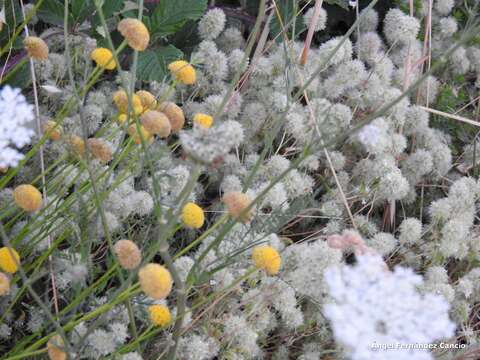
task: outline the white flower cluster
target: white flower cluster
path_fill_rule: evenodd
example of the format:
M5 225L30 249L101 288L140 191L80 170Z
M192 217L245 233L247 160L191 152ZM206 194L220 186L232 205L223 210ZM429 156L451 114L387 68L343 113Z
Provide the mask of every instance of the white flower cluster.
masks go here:
M35 133L33 129L33 122L34 118L33 106L27 103L26 98L20 93L20 89L11 88L8 84L0 90L0 168L16 167L18 163L25 156L18 150L31 142L31 140Z
M335 338L344 345L349 355L353 360L391 359L434 359L429 352L407 347L412 344L427 344L452 336L456 327L448 317L449 305L442 296L429 293L421 295L416 288L422 284L422 278L410 269L398 266L391 273L381 258L377 256L365 255L358 257L358 265L352 266L332 267L325 272L325 277L333 303L324 305L324 314L331 322ZM391 351L375 347L375 344L382 345L387 344L404 345Z

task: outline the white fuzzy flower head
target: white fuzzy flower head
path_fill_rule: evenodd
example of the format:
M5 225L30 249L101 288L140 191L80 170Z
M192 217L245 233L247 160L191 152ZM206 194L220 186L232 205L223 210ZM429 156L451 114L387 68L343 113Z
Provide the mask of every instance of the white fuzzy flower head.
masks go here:
M215 9L210 10L203 16L199 22L198 26L198 30L201 38L211 40L217 38L224 29L226 21L226 17L224 11L218 8L213 8Z
M320 15L319 15L315 29L315 31L320 31L325 29L326 28L327 18L327 13L325 9L321 8L320 11ZM304 15L303 18L304 23L308 28L309 26L314 13L314 7L310 7Z
M359 19L360 24L359 25L362 33L376 31L376 30L378 26L379 17L377 11L373 9L365 9L360 12L360 21Z
M184 131L180 133L180 140L185 151L194 158L201 161L209 163L218 158L226 155L231 149L240 145L244 138L244 134L242 126L237 121L228 120L217 126L207 129L203 129L196 127L190 131Z
M434 3L434 10L438 12L439 14L444 16L450 14L455 4L455 0L435 0Z
M396 348L394 352L374 348L371 344L399 344L428 343L452 336L456 325L448 318L449 305L442 296L430 293L420 294L417 287L423 284L421 276L414 274L411 269L398 266L390 273L381 257L368 255L358 257L358 265L352 266L332 267L326 270L325 277L333 303L325 305L324 314L331 321L335 338L345 346L350 358L354 360L382 360L386 359L401 360L407 359L420 360L434 359L426 350Z
M16 149L22 147L30 143L33 136L34 132L29 126L34 119L33 105L28 104L24 96L20 93L20 89L14 89L7 85L0 90L0 167L7 168L17 166L18 162L25 156Z
M387 39L390 44L407 43L416 39L420 28L420 23L416 18L408 16L399 9L392 9L385 15L384 26L384 32Z
M363 127L362 127L357 136L360 143L364 145L367 149L371 147L375 147L375 145L379 142L380 138L382 135L382 129L377 126L373 124L369 124Z

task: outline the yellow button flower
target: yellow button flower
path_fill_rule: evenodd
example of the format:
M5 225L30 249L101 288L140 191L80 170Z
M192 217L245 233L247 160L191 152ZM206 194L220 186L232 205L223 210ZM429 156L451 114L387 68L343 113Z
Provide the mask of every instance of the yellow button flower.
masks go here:
M95 48L91 53L91 59L99 66L108 70L114 70L116 67L116 63L113 56L112 52L109 49L105 48Z
M151 322L155 325L158 326L163 327L167 326L171 323L172 319L172 316L167 306L163 305L151 305L148 309Z
M200 113L198 113L194 115L193 119L194 123L195 123L199 125L204 128L210 128L212 125L214 120L212 116L206 114Z
M140 269L138 274L141 288L145 294L149 296L154 299L160 300L166 298L170 294L172 287L173 281L170 272L164 267L158 264L150 263Z
M120 21L117 27L118 31L124 36L127 41L128 45L135 50L139 51L143 51L147 48L150 38L149 32L147 28L140 20L132 18L127 18Z
M32 212L36 211L40 209L42 205L42 195L39 190L33 186L28 184L24 184L16 187L13 193L13 197L15 202L19 207L28 212Z
M253 249L252 254L252 258L253 262L257 268L265 270L269 275L274 275L278 273L280 269L281 263L281 258L279 253L271 246L264 245L262 246L258 246Z
M196 80L196 73L194 68L191 64L186 61L182 60L178 60L168 64L168 68L177 81L183 84L187 85L191 85L195 84Z
M48 59L49 51L48 45L46 44L44 40L38 37L32 36L28 36L22 41L28 54L32 59L43 61Z
M20 262L20 258L19 254L14 250L16 249L6 247L2 247L1 249L0 247L0 269L8 273L15 273L18 269L18 265Z
M205 218L203 209L194 203L189 202L183 207L182 212L182 221L187 227L197 229L201 228L203 226Z

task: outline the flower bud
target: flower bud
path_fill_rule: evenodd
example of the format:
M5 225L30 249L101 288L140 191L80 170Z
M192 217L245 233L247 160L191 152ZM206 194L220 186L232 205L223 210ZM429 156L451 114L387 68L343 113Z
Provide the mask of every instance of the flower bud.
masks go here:
M42 206L42 195L39 190L33 186L28 184L24 184L16 187L13 193L14 200L17 205L24 210L28 212L33 212L39 210Z
M172 283L173 283L170 272L164 267L158 264L150 263L140 269L138 274L141 287L145 294L149 296L154 299L159 300L166 298L170 294L172 287Z
M253 215L253 210L251 209L245 213L245 210L250 206L251 200L248 195L240 192L229 192L224 195L222 200L226 206L229 214L234 218L244 223L248 222L252 219Z
M67 358L67 354L61 349L63 348L65 344L62 338L58 335L55 335L48 341L47 346L48 355L50 359L51 360L66 360Z
M103 164L106 164L112 160L113 156L112 148L105 140L97 138L91 138L87 140L87 145L89 149L93 156Z
M49 139L55 141L59 141L61 138L63 132L63 128L57 123L55 121L49 120L43 124L43 130L47 135Z
M159 105L157 109L165 114L168 118L170 122L171 126L171 130L173 133L177 132L183 128L185 121L183 110L179 106L172 102L164 102Z
M0 273L0 296L2 296L8 294L10 290L10 281L9 277L5 274L1 272Z
M139 266L141 262L142 258L141 252L137 245L133 241L124 239L116 242L114 246L114 250L118 260L120 264L123 268L128 270L132 270Z
M117 28L120 33L125 37L129 46L138 51L144 51L147 47L150 40L150 35L148 30L144 24L140 20L132 18L127 18L120 21Z
M29 56L36 60L44 61L48 59L49 51L48 47L44 40L38 37L33 36L29 36L24 39L23 43L27 52Z
M149 133L157 135L162 138L165 138L169 136L171 131L171 125L169 120L167 116L160 112L153 110L149 110L142 114L141 119L142 124Z
M149 92L144 90L140 90L135 93L140 99L142 105L145 110L148 109L153 110L157 107L157 102L154 96Z

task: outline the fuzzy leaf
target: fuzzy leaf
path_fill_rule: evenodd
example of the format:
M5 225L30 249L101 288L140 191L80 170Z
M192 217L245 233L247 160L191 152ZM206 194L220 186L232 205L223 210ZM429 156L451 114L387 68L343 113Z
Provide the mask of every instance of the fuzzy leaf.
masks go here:
M181 59L183 55L182 51L171 45L168 46L142 52L139 53L137 72L138 79L146 81L163 81L167 75L167 65L174 60Z
M158 36L164 36L175 33L178 30L189 20L195 20L201 17L204 13L207 7L207 0L162 0L155 9L151 17L145 17L144 21L151 33L152 33Z

